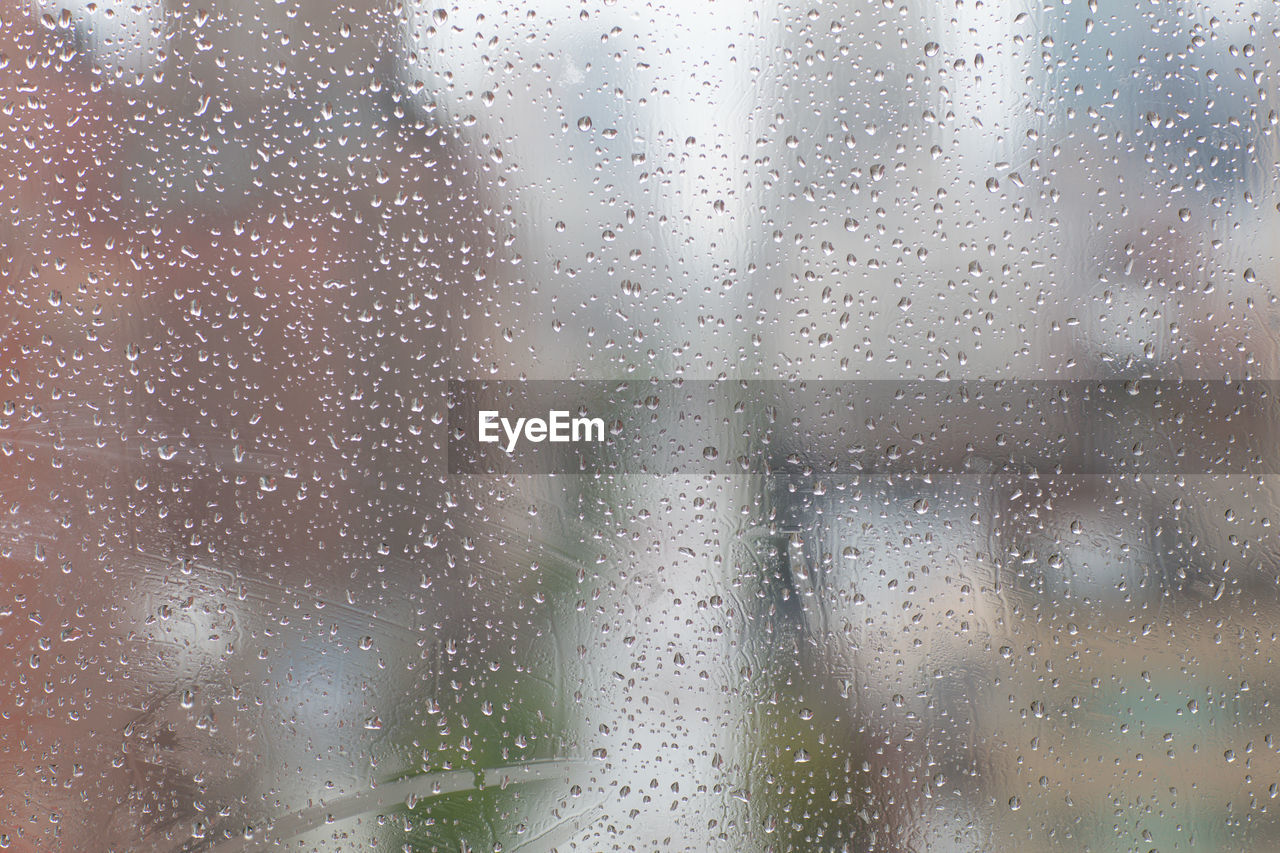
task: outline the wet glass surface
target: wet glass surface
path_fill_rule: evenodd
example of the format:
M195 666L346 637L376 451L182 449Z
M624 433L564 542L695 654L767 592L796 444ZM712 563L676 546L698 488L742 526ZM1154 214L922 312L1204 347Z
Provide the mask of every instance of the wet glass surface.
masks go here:
M0 4L0 320L0 848L19 851L447 850L1256 851L1279 843L1273 671L1279 613L1277 343L1277 8L1260 2L702 4L538 2L469 4L24 0ZM464 464L452 386L534 380L607 421L608 440L574 458L489 471ZM689 403L701 387L728 389L711 403Z

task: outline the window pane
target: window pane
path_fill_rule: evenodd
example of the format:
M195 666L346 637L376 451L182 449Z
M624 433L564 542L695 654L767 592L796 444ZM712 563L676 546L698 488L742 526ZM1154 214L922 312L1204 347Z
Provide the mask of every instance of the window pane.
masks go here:
M20 0L0 9L0 277L6 295L0 348L0 667L0 847L12 850L691 850L778 851L1261 850L1280 844L1270 675L1280 597L1277 323L1276 9L1260 2L1165 5L863 2L804 5L605 2L315 4L292 0Z

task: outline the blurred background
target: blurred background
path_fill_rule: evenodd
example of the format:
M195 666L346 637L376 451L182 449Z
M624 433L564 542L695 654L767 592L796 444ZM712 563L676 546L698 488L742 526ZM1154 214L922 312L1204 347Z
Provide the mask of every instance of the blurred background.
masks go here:
M3 0L0 12L0 736L0 848L19 851L442 850L1256 851L1280 845L1274 668L1280 612L1280 484L1263 469L1218 476L1172 462L1159 472L864 474L465 476L448 473L446 392L449 379L1092 380L1280 381L1276 257L1280 11L1264 2L723 2L335 3L328 0ZM716 435L714 414L653 429L700 448ZM1227 442L1233 428L1216 414L1198 426ZM743 436L726 457L775 452ZM794 415L798 434L830 415L818 409Z

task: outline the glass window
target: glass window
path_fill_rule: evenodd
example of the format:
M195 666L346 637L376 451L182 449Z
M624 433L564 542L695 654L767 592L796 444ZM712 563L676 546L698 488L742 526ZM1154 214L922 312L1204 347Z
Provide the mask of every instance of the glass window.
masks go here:
M1280 600L1277 295L1277 11L1263 2L1158 4L636 2L308 3L297 0L20 0L0 8L0 673L0 848L11 850L232 850L1256 851L1280 845L1271 678Z

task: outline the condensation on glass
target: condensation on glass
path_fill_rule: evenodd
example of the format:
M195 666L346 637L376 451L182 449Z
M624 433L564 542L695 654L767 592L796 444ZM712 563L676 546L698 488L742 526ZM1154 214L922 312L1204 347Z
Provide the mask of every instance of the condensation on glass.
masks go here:
M13 0L0 6L0 357L0 848L19 851L446 850L1256 851L1280 844L1272 675L1280 610L1280 493L1266 463L1212 475L1175 445L1134 446L1158 471L1065 457L1045 470L849 471L773 458L766 473L450 475L447 391L449 380L1071 381L1265 383L1278 379L1277 7L1261 2L654 3L650 1L314 4L291 0ZM762 459L775 451L706 417L652 424L653 439ZM1222 446L1277 426L1215 410L1198 427ZM853 416L813 405L784 425L798 436Z

